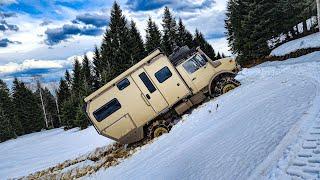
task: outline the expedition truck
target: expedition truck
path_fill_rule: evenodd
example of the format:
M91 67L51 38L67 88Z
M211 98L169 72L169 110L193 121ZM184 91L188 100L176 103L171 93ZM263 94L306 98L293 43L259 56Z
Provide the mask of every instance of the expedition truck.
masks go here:
M129 144L140 141L145 138L153 138L169 132L174 123L175 119L186 112L190 108L202 102L209 97L216 97L233 89L240 84L234 78L240 68L233 58L226 58L213 61L199 48L190 49L186 46L178 49L168 57L158 49L151 53L139 62L93 93L85 98L85 111L98 133L123 144Z

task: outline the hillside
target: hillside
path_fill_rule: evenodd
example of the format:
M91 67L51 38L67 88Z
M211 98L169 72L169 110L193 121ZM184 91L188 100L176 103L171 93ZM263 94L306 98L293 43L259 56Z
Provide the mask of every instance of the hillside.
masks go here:
M114 155L105 154L113 141L98 135L92 126L82 131L75 129L67 131L56 129L27 135L0 144L0 160L5 163L0 164L0 178L10 178L24 176L34 172L44 170L47 175L51 173L60 177L81 174L87 174L83 179L134 179L256 179L290 179L294 177L314 179L319 178L320 162L320 52L318 51L300 57L279 62L267 62L255 67L242 70L236 78L243 84L239 87L224 95L203 104L189 114L184 115L179 123L168 133L146 145L129 152L126 158L113 159ZM110 157L112 161L107 162ZM292 46L289 41L288 46Z
M125 160L117 166L102 170L89 177L95 179L110 179L114 177L121 179L193 179L197 178L204 179L246 179L250 177L254 179L265 178L276 178L282 176L316 177L319 172L319 163L320 114L319 110L320 106L320 52L316 52L296 59L290 59L284 62L265 63L257 67L243 70L237 77L241 81L242 86L229 93L207 103L195 110L189 115L185 115L180 123L168 134L161 137L155 142L142 148L139 152ZM298 149L301 154L307 153L306 163L300 166L292 164L295 159ZM302 142L305 137L310 137L312 141L307 141L311 145L293 148L294 144ZM298 169L292 172L286 171L287 167ZM286 157L292 152L292 157Z
M288 42L278 47L271 52L271 55L276 56L282 56L288 54L297 50L302 49L313 48L320 47L320 33L318 32L305 37Z

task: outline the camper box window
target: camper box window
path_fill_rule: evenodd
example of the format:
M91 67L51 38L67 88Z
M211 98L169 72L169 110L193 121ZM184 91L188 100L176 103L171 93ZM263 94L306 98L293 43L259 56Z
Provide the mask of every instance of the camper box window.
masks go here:
M145 72L144 72L139 75L139 76L142 81L149 91L151 93L155 92L156 90L155 86L153 85L151 81L148 77Z
M117 84L117 86L120 91L124 89L130 85L130 81L126 78L122 80Z
M172 76L172 74L168 67L167 66L163 68L162 69L155 73L155 76L159 83L162 83Z
M93 113L94 116L98 122L100 122L115 112L121 108L121 103L120 105L119 101L115 98L113 99L101 107Z

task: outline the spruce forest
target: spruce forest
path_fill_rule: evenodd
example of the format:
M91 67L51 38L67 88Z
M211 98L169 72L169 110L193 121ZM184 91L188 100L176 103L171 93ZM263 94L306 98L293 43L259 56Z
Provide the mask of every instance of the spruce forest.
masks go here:
M55 92L55 96L46 88L42 88L38 81L37 89L34 93L26 86L24 82L16 78L13 83L12 91L10 92L4 81L0 80L0 141L2 142L18 136L51 128L63 127L67 130L76 127L83 129L87 128L90 123L83 110L83 99L88 95L102 86L126 70L156 49L159 48L168 55L172 53L175 47L187 45L190 47L200 47L214 60L226 56L222 53L216 53L212 46L207 42L203 34L197 29L194 35L189 32L181 19L176 20L169 8L165 6L162 21L162 30L160 30L156 23L149 17L147 24L145 43L133 20L128 20L122 13L120 6L115 2L112 7L109 25L105 31L101 45L94 47L94 56L91 62L85 54L82 59L75 59L72 71L66 70L65 77L60 79L59 87Z
M225 26L227 30L227 38L232 52L237 55L237 61L242 65L248 64L257 59L261 59L269 55L272 49L288 41L302 37L312 33L316 32L317 21L316 18L317 11L316 10L316 1L312 0L266 0L262 1L258 0L229 0L227 7L227 17L225 21Z

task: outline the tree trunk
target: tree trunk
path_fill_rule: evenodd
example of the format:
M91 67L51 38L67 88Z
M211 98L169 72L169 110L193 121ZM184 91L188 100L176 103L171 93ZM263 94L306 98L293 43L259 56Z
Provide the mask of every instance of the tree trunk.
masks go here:
M304 22L303 20L303 34L306 34L308 30L307 25L306 19Z
M317 15L318 17L317 16L318 22L318 29L320 32L320 0L316 0L317 4Z

